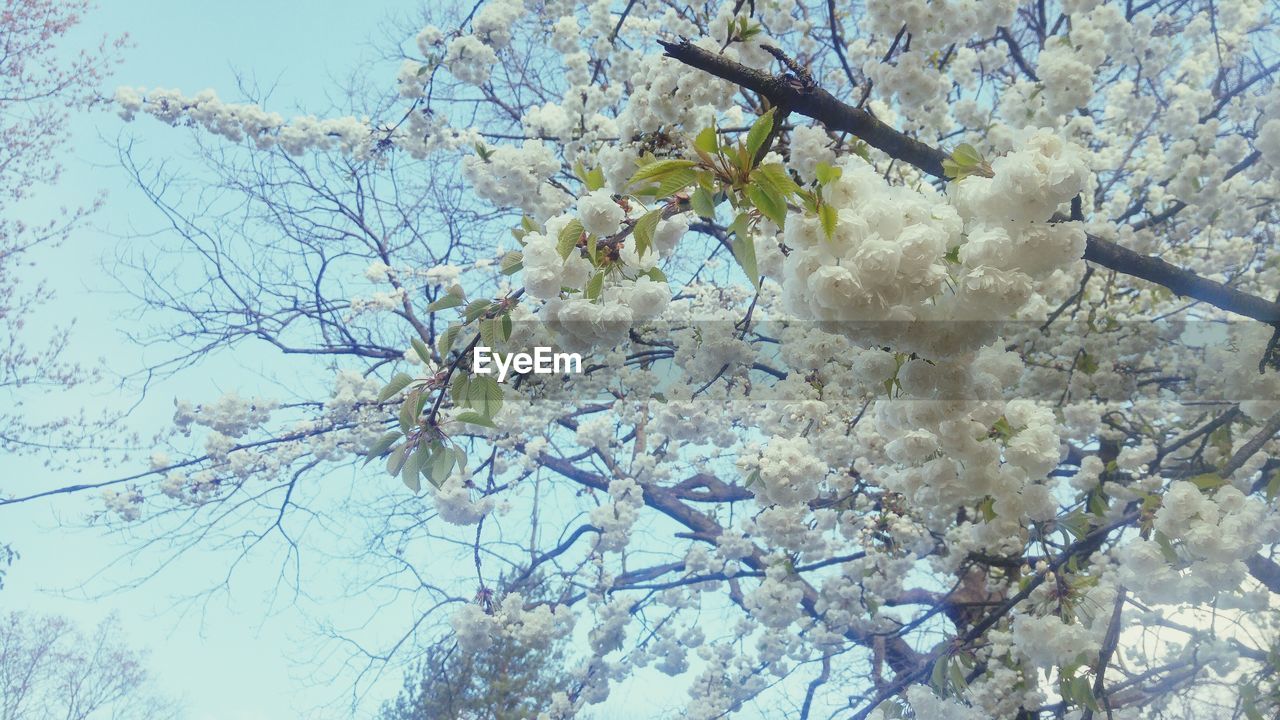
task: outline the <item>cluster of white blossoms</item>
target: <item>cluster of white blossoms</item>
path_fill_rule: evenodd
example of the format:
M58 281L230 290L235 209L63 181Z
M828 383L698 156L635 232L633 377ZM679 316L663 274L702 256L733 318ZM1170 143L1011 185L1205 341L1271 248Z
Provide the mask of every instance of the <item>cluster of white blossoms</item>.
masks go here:
M238 438L266 423L277 404L274 400L258 397L246 399L231 391L213 402L194 405L188 402L175 400L174 424L185 434L189 434L193 426L204 426L217 433L233 438Z
M1088 106L1094 95L1094 74L1106 59L1109 51L1117 49L1116 43L1123 42L1121 33L1116 31L1124 27L1123 11L1113 5L1103 5L1087 13L1073 13L1071 34L1045 44L1037 60L1037 73L1043 88L1045 111L1055 115L1064 115Z
M311 116L300 116L287 121L280 114L266 111L256 104L224 102L211 90L205 90L193 96L187 96L176 90L121 87L116 90L115 101L122 119L133 120L140 111L170 124L189 123L234 142L249 138L259 150L278 146L290 154L299 155L309 151L338 150L348 155L365 156L372 149L375 139L373 129L368 120L349 117L322 119Z
M349 302L348 310L343 317L349 322L360 315L367 313L395 311L404 307L407 291L403 288L397 288L392 290L376 291L366 296L353 297Z
M840 161L841 177L824 188L825 199L838 211L838 223L829 239L817 218L793 215L785 227L784 240L789 249L782 272L781 283L788 306L800 317L834 323L838 333L842 323L850 323L845 332L857 332L856 323L887 320L913 321L920 308L940 291L947 276L945 252L960 241L961 219L942 197L927 187L920 192L886 183L869 163L852 154Z
M759 483L751 488L759 500L764 503L783 505L802 504L815 499L818 495L828 470L826 463L816 456L814 450L807 439L802 437L788 439L775 437L768 443L759 460Z
M473 653L488 649L498 637L510 638L524 646L535 647L545 647L572 629L572 614L566 606L541 603L527 605L523 596L517 592L506 594L490 614L477 604L466 604L454 613L450 621L460 650L465 653Z
M1162 539L1138 539L1126 546L1121 556L1121 580L1149 602L1208 602L1222 592L1238 589L1248 572L1243 561L1265 544L1280 541L1280 518L1259 498L1247 496L1233 485L1225 485L1209 493L1189 481L1174 481L1162 495L1161 504L1155 515L1154 529L1163 535Z
M735 106L734 96L738 88L733 84L708 75L677 61L657 55L648 54L637 59L628 82L631 88L625 107L618 117L618 131L623 137L659 131L663 128L675 125L687 128L700 128L710 126L718 113ZM704 37L694 41L697 45L713 52L720 52L722 46L711 38ZM732 45L724 49L725 57L739 60L738 45Z
M827 329L935 359L976 349L994 336L979 324L1015 318L1033 296L1036 282L1059 272L1078 272L1085 244L1084 231L1074 223L1047 223L1061 205L1085 190L1091 177L1081 152L1048 130L1031 134L1020 148L991 162L995 177L969 176L949 186L950 202L926 186L919 190L888 184L868 163L853 155L838 163L842 175L823 190L826 198L837 211L838 221L829 239L817 219L793 214L783 235L790 252L782 264L781 283L789 308L800 317L818 319Z
M671 290L667 283L646 274L660 258L670 253L687 228L687 220L680 216L660 221L653 232L653 246L642 255L637 252L635 236L610 241L617 244L617 262L602 276L599 298L587 298L583 292L592 276L598 272L590 259L576 246L563 257L558 247L560 234L576 219L585 231L602 243L621 231L627 214L607 190L601 189L585 195L579 200L576 215L562 215L549 219L541 232L531 232L523 237L524 289L531 298L544 301L538 315L546 327L558 335L569 348L609 347L623 340L632 326L661 316L670 304Z
M643 490L635 481L629 478L619 478L611 481L608 488L610 501L592 510L590 514L591 524L600 531L597 547L602 552L609 551L618 552L624 550L628 545L632 528L639 518L644 505Z
M573 199L548 182L560 169L560 161L550 146L540 141L527 140L520 146L505 145L487 150L487 158L476 155L466 156L462 162L462 174L478 197L501 207L515 207L538 219L543 219L562 211Z
M1017 9L1016 0L945 0L941 2L930 2L926 0L905 0L901 2L869 2L862 24L868 35L880 35L886 43L894 38L904 26L911 34L913 50L918 46L923 54L943 49L952 44L973 37L989 36L998 27L1008 25Z
M470 477L468 473L459 473L455 472L438 486L430 485L432 504L440 518L451 525L468 526L477 524L494 509L496 502L492 496L474 497L477 492L470 485Z

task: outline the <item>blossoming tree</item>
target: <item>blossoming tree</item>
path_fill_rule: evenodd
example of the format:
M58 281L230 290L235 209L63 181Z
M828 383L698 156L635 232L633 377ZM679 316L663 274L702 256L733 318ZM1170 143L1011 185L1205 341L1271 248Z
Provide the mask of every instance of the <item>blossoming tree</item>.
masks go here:
M110 70L125 39L103 39L96 48L74 50L68 37L89 7L88 1L6 0L0 4L0 312L0 389L5 395L5 406L0 412L0 451L11 453L44 453L72 433L66 444L85 447L100 425L83 415L67 417L29 412L30 393L33 388L70 390L95 379L96 371L69 358L65 327L51 332L36 328L35 310L52 298L51 284L25 281L38 250L60 244L93 208L64 208L54 217L39 217L31 208L33 197L57 182L61 173L60 155L65 149L69 116L104 102L98 87ZM0 541L0 588L6 568L17 554Z
M295 543L287 524L328 468L357 464L359 484L381 483L387 552L425 619L414 627L447 629L463 653L506 639L526 645L579 637L567 662L573 687L546 699L541 718L571 718L644 666L681 678L687 718L720 718L754 706L770 717L1046 718L1273 717L1280 707L1275 434L1280 430L1275 194L1280 190L1280 106L1275 5L1252 0L1139 2L971 0L706 2L492 0L432 11L386 95L349 117L285 117L258 106L162 89L121 88L120 113L195 127L241 149L209 148L225 188L244 200L249 220L231 226L149 184L177 231L207 262L209 284L187 291L154 274L147 300L193 320L174 331L196 346L274 347L301 366L337 370L329 397L287 403L235 397L178 402L179 437L140 479L103 483L109 508L128 521L182 511L206 523L252 522ZM472 370L475 346L514 352L541 344L584 352L582 375L519 375L502 382ZM413 562L414 544L431 543L457 562ZM517 581L538 574L553 590L527 601Z

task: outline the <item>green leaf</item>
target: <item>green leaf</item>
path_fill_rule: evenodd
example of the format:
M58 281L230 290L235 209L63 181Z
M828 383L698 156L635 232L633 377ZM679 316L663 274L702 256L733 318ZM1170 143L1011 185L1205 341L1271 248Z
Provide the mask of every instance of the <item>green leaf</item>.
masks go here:
M1087 506L1089 513L1100 518L1105 516L1109 508L1109 497L1098 488L1090 492L1088 497Z
M643 181L659 179L676 172L690 169L698 164L694 161L682 159L666 159L650 163L639 168L629 181L632 185Z
M557 251L562 259L567 258L577 246L581 239L585 229L579 219L574 218L561 230L558 236Z
M422 361L425 365L429 365L432 361L430 350L426 344L420 338L411 338L411 344L416 354Z
M510 312L505 312L501 317L501 322L502 340L505 342L511 338L513 326Z
M756 183L752 183L746 189L747 196L758 210L780 228L784 227L787 207L785 201L778 195Z
M929 684L940 696L946 696L948 656L942 654L935 662L931 672Z
M446 309L457 307L463 305L464 299L452 294L445 294L428 305L426 309L428 313L431 313Z
M719 149L719 139L715 127L711 126L704 129L698 133L694 140L694 147L709 155L713 155L717 153Z
M464 312L464 318L465 322L469 323L484 315L492 305L492 300L482 299L469 303Z
M961 247L957 246L949 249L943 256L945 261L952 264L960 264L959 252Z
M450 398L455 405L464 405L468 396L470 381L469 376L464 373L457 373L453 378L450 384Z
M387 468L388 474L393 475L399 474L407 458L411 446L407 443L400 446L390 453L387 462Z
M479 326L480 344L487 347L493 348L498 346L500 342L501 326L501 320L497 318L487 318L479 321Z
M754 245L749 233L743 233L736 236L732 244L732 248L735 259L755 286L759 285L760 281L756 255Z
M480 375L471 380L467 393L467 404L486 416L492 418L502 406L503 392L499 384L492 376Z
M377 402L381 403L386 401L400 392L413 382L413 378L407 374L403 373L397 373L383 389L379 394Z
M982 161L982 155L971 145L967 143L962 143L956 147L951 156L954 161L963 167L975 166Z
M1168 536L1162 532L1157 530L1152 535L1159 545L1165 560L1176 568L1180 566L1181 562L1177 552Z
M579 160L574 167L575 175L581 180L588 191L594 191L602 188L605 184L605 179L602 171L597 167L587 172Z
M1216 473L1206 473L1190 478L1189 481L1198 487L1202 492L1206 492L1220 488L1227 484L1228 481Z
M401 478L405 485L415 493L419 493L421 488L420 475L423 469L431 461L431 452L429 448L421 445L408 459L401 470Z
M511 251L504 254L500 261L500 271L506 275L512 275L523 269L523 254L519 251Z
M654 191L654 196L659 199L667 197L683 190L696 180L696 172L691 168L684 168L665 175Z
M462 326L456 323L449 325L447 329L437 338L437 351L442 359L448 356L458 335Z
M818 215L825 235L828 240L832 239L837 226L838 216L834 207L829 204L824 203L818 207Z
M459 471L465 473L467 466L468 459L465 451L461 447L455 446L452 450L456 456L456 460Z
M767 189L788 199L801 190L800 186L791 177L782 164L776 163L768 163L760 166L753 170L750 177Z
M655 282L669 282L667 277L659 268L653 267L641 275L649 276L648 277ZM1277 473L1277 477L1280 477L1280 473Z
M418 422L420 413L418 401L421 395L415 393L407 397L401 406L399 414L399 422L402 430L406 435Z
M600 297L602 292L604 276L604 272L596 272L589 280L584 290L584 297L588 300L594 300Z
M433 485L439 488L453 470L457 459L454 453L441 446L434 449L428 471L429 478Z
M953 691L957 694L962 694L968 687L965 677L964 668L957 662L950 662L948 665L948 677Z
M1087 352L1082 352L1077 363L1077 367L1083 374L1090 375L1094 374L1100 367L1098 361Z
M815 175L819 184L825 186L840 179L842 175L842 168L834 166L824 163L819 163L815 169Z
M655 231L661 217L661 210L655 209L642 216L634 225L633 232L636 243L637 255L642 257L647 250L651 248Z
M691 195L691 206L695 213L701 217L709 219L714 218L715 214L716 202L712 193L702 187L697 187Z
M749 156L754 158L767 139L773 128L774 109L771 109L757 118L750 129L746 139L746 146Z
M491 418L485 416L473 410L460 412L455 418L457 421L496 429L496 425Z
M958 180L973 174L978 174L990 177L991 173L990 168L985 162L980 153L971 145L965 143L956 147L948 158L943 160L943 169L946 176L951 179Z
M379 457L389 449L403 434L398 431L390 431L383 435L371 445L369 449L366 453L366 459L363 465L367 465L374 458Z

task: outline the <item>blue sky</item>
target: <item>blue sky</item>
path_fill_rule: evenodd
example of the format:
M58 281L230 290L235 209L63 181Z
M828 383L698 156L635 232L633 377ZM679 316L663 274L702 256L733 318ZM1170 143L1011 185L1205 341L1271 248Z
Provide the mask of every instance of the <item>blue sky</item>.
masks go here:
M161 690L184 699L191 720L238 720L347 717L337 711L311 712L316 705L342 696L344 680L314 675L310 663L317 648L306 608L293 608L290 595L272 595L276 567L269 556L256 559L236 572L229 592L182 601L225 573L230 558L223 552L186 552L180 562L134 589L116 589L136 579L141 565L128 562L108 567L128 546L127 538L84 526L86 514L98 508L97 497L67 497L0 510L1 534L23 554L0 594L0 610L29 609L66 614L88 627L110 612L119 613L133 645L151 649L151 668ZM133 42L111 84L176 87L193 93L209 86L233 100L238 72L275 86L276 110L325 107L328 77L339 76L370 54L389 13L409 14L415 5L398 0L288 2L281 0L109 0L90 15L76 37L82 40L128 32ZM83 358L101 357L112 370L126 372L140 366L139 350L120 340L127 314L134 306L106 275L113 255L134 232L152 230L159 224L152 208L117 166L115 142L122 132L137 139L145 154L181 163L190 152L187 133L148 120L126 125L105 111L75 120L63 181L54 191L42 193L29 211L88 201L99 191L108 190L107 207L65 245L38 256L38 272L57 281L59 297L44 311L47 317L76 317L75 353ZM53 475L36 460L0 457L0 475L9 493L112 478L120 469L87 463ZM135 427L160 426L171 416L173 396L194 397L209 391L187 377L180 385L162 384L129 418ZM103 390L101 395L58 398L57 402L125 407L132 397ZM382 695L395 692L399 678L387 677ZM325 612L341 612L341 605L328 604Z

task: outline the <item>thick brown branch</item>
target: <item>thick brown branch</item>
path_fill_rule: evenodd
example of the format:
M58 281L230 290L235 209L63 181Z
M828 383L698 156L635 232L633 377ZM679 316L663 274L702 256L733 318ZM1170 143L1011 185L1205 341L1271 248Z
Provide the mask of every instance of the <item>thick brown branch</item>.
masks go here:
M659 41L669 57L763 95L775 105L786 107L792 111L820 121L831 130L848 132L889 155L901 159L934 176L943 177L942 162L946 154L897 131L865 111L843 103L820 87L809 87L742 65L682 39L678 42Z

